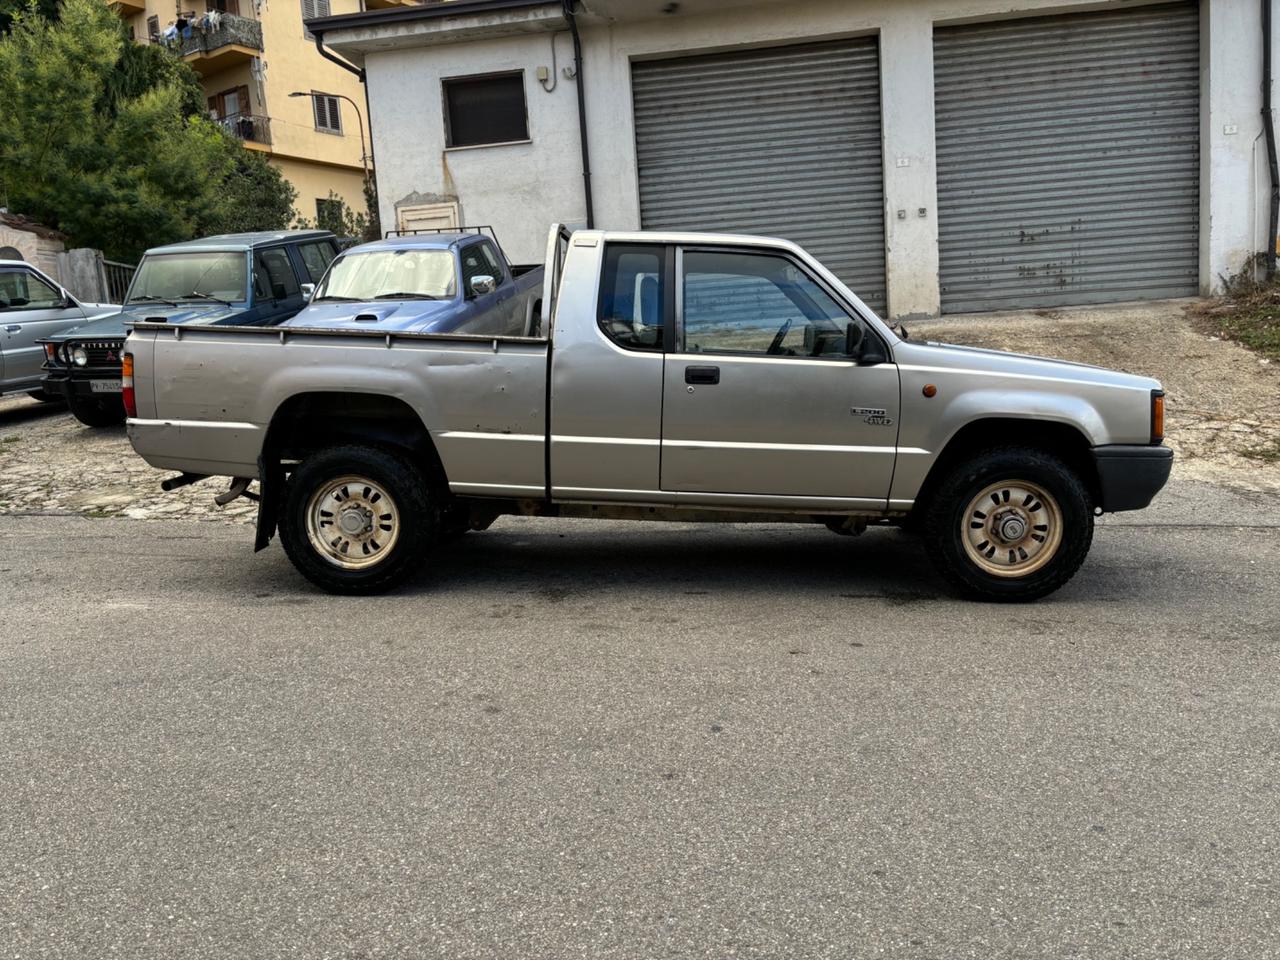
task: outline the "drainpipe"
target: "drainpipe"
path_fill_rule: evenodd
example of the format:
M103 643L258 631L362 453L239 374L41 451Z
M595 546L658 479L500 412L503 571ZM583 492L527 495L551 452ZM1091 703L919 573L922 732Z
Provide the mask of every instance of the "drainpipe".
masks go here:
M573 40L578 109L579 131L580 135L587 229L594 228L594 217L590 165L590 158L587 134L583 66L580 37L574 11L575 0L563 0L563 15L569 27Z
M1265 258L1267 281L1275 279L1277 267L1276 241L1280 228L1280 164L1277 157L1277 146L1272 96L1274 80L1273 71L1273 49L1272 0L1261 0L1262 10L1263 54L1263 120L1268 153L1271 192L1269 206L1269 228Z
M362 87L366 107L365 114L368 120L368 163L365 169L366 184L371 180L373 184L373 197L380 204L377 190L374 142L372 123L372 115L366 71L335 55L323 46L323 31L312 30L317 51L321 56L358 77ZM369 211L371 215L378 223L381 231L380 211L376 210ZM368 175L371 168L374 172L373 176Z
M323 44L323 32L313 28L312 32L317 51L324 58L334 63L345 70L357 76L362 85L366 107L365 115L368 119L368 131L369 135L368 156L369 163L375 170L372 122L366 71L337 56L325 48Z

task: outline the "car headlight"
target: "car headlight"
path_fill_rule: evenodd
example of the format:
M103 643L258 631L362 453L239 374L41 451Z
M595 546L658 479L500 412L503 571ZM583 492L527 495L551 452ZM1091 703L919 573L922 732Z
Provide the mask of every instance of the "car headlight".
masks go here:
M71 352L71 358L73 363L77 366L86 366L88 362L88 354L83 346L75 346Z

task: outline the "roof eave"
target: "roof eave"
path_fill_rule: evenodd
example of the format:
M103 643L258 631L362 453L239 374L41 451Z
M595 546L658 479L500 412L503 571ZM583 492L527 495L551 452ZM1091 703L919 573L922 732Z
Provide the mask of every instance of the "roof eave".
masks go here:
M355 64L362 65L365 54L384 50L445 44L476 39L518 35L563 29L564 21L562 0L455 0L446 4L417 5L334 16L307 21L308 29L322 37L325 44Z

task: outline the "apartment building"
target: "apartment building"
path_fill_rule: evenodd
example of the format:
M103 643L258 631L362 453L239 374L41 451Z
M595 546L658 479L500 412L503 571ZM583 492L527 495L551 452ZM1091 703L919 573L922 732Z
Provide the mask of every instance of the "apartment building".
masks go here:
M201 77L211 116L249 148L265 153L297 191L296 208L299 216L314 219L332 191L357 212L366 209L362 186L369 141L363 89L356 75L321 57L303 19L405 5L405 0L277 0L273 5L262 0L111 0L111 5L126 22L136 42L165 44Z

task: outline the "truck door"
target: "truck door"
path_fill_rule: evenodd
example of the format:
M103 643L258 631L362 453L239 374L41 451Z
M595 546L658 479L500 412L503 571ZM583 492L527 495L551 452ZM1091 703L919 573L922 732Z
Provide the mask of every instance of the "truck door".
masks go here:
M677 251L677 342L666 358L662 436L661 487L676 494L678 502L766 503L770 498L803 498L845 502L847 506L883 507L889 492L896 451L899 408L899 374L892 362L861 366L845 350L851 321L856 337L876 334L786 252L739 248L685 248Z
M523 311L517 321L514 312L517 305L514 286L511 277L489 241L484 239L460 248L459 254L464 296L471 302L471 317L464 324L465 332L486 335L506 335L521 329L523 324ZM477 294L472 288L472 282L476 276L492 276L497 288L490 294Z
M659 484L663 351L673 329L673 250L661 244L611 243L601 249L599 237L575 235L564 269L564 282L555 293L555 261L548 259L549 280L543 303L553 303L555 328L550 407L551 437L550 475L553 496L558 499L674 503L674 497L662 494Z
M272 247L255 251L253 255L254 303L251 320L236 318L235 323L255 325L273 325L282 323L297 314L304 305L300 284L288 252L285 247Z

